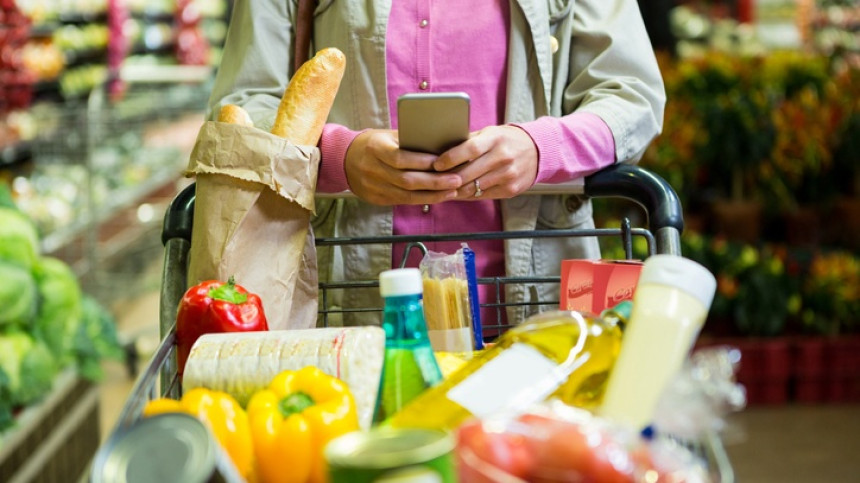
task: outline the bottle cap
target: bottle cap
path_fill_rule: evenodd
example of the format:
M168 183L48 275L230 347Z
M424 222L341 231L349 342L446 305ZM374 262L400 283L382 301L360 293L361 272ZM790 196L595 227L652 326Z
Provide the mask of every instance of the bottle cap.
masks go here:
M653 283L670 286L689 294L699 300L707 310L709 310L716 290L716 279L707 269L695 261L679 256L673 255L659 254L646 258L637 284Z
M380 293L382 297L423 294L423 278L419 269L415 268L399 268L381 272L379 281Z

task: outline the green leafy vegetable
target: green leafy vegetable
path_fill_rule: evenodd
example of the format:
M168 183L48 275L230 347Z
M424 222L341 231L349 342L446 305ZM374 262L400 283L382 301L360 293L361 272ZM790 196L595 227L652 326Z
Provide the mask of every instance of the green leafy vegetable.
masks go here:
M42 342L23 332L11 332L0 335L0 367L8 377L8 386L11 396L12 406L25 405L35 402L50 391L58 371L58 367L48 347Z
M75 275L66 263L56 258L50 257L42 257L38 261L34 271L41 303L36 317L34 330L36 335L43 340L57 357L61 365L64 366L73 361L74 340L82 317L82 295L79 283Z
M82 302L83 315L74 340L74 349L79 375L93 381L99 381L103 376L101 361L105 359L124 360L125 353L118 339L116 328L116 323L112 315L92 297L84 295Z
M29 270L5 261L0 260L0 327L14 325L22 328L28 326L32 321L36 313L37 305L37 292L36 283Z
M4 260L20 266L28 270L32 269L38 257L39 251L39 239L36 227L26 215L15 209L7 207L0 207L0 260Z

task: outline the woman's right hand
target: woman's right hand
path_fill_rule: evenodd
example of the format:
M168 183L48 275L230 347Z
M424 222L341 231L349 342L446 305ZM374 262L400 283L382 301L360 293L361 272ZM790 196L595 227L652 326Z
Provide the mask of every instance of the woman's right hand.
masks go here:
M454 199L457 195L457 190L462 184L462 177L455 173L438 172L433 170L433 163L438 157L432 154L399 150L396 130L365 130L354 139L347 151L344 166L348 183L351 191L363 200L375 205L420 204L432 204Z

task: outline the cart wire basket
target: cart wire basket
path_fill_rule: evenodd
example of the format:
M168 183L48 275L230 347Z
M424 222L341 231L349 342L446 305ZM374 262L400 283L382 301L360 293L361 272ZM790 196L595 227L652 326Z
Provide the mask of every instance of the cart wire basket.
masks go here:
M683 216L680 202L676 193L664 179L642 167L627 165L613 165L572 184L534 187L525 195L546 194L576 194L591 198L620 198L638 204L646 212L648 228L631 227L629 220L623 220L618 228L571 229L459 234L449 235L393 236L342 239L336 238L317 238L317 246L333 246L362 243L406 243L419 245L423 242L552 237L620 237L628 260L632 257L632 237L642 237L647 243L648 254L681 254L680 235L683 230ZM193 221L195 192L193 183L174 198L165 213L162 240L165 247L160 300L160 328L162 340L148 364L138 377L116 423L114 433L126 430L141 418L143 408L149 400L161 396L176 398L181 397L175 357L175 324L178 305L187 288L187 271ZM713 481L728 483L734 481L733 469L718 434L706 434L700 441L679 441L704 460ZM325 303L333 290L378 286L378 280L321 281L318 326L326 326L344 310L374 310L381 313L383 307L364 309L349 309L331 308ZM499 277L479 278L477 283L494 286L497 294L496 300L481 301L481 307L492 308L500 314L509 304L502 301L501 292L507 284L530 283L560 284L560 276L535 278ZM508 328L497 323L483 323L485 333L496 334ZM538 301L539 311L558 308L559 300ZM225 467L229 482L230 466L222 461L218 467Z

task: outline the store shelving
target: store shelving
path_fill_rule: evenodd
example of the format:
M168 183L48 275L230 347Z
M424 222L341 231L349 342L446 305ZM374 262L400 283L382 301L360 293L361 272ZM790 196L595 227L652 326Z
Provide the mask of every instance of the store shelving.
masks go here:
M29 104L13 112L0 108L0 180L11 183L16 200L39 223L43 252L73 259L82 274L96 265L93 254L95 246L101 258L117 251L122 239L135 236L129 232L108 242L91 234L114 229L115 221L181 179L181 175L196 134L196 127L189 128L181 115L191 116L201 123L208 89L203 84L213 73L212 65L179 66L175 39L179 31L178 0L134 0L118 3L120 10L109 10L107 0L71 0L61 3L45 0L29 0L19 3L29 19L29 41L47 50L34 49L32 65L40 68L48 64L35 55L61 54L62 66L34 80ZM222 42L229 10L227 0L193 0L205 24L212 26L211 44ZM184 126L181 139L162 139L163 147L159 152L140 140L150 130L170 121ZM157 92L139 92L124 86L114 90L116 80L137 85L158 84Z

